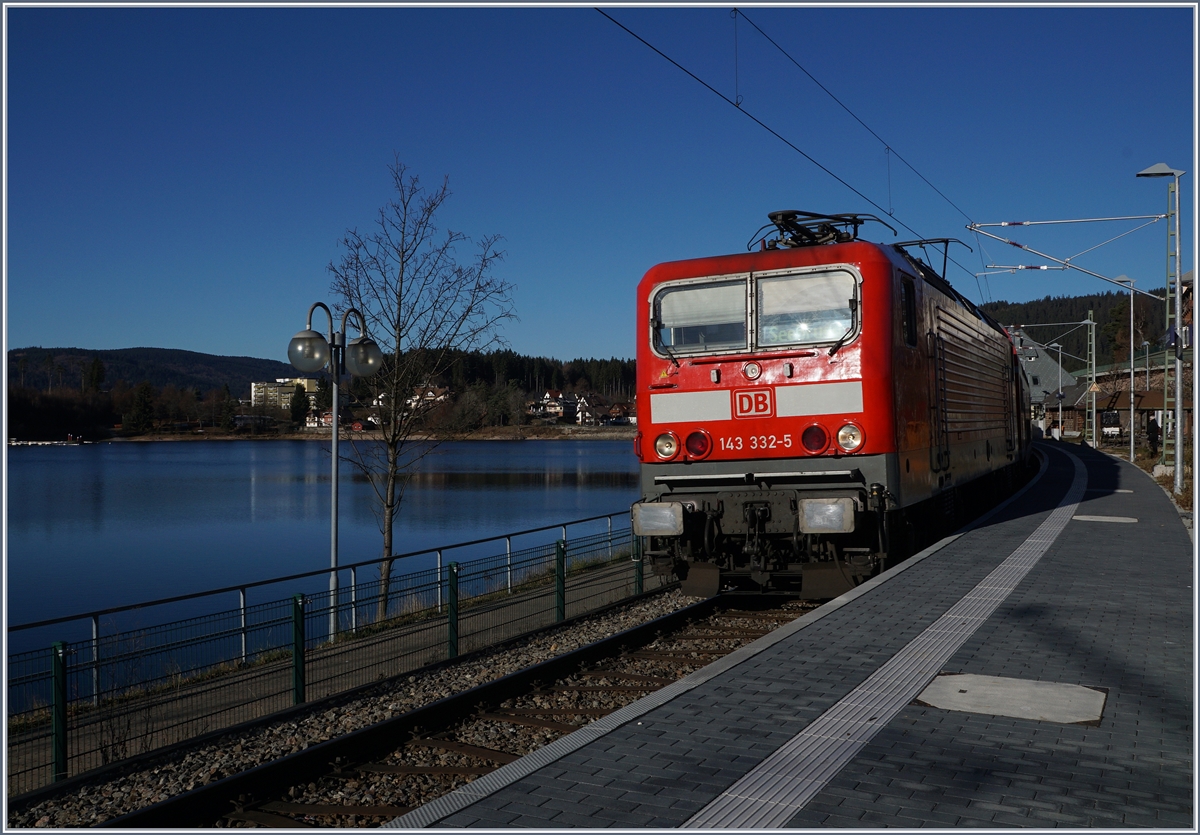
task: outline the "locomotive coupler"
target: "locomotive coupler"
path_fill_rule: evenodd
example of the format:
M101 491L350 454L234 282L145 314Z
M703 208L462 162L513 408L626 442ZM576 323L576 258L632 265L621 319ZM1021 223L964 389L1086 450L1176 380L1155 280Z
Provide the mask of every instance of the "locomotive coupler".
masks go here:
M718 509L705 508L704 513L705 517L702 544L705 555L711 558L715 553L718 540L720 536L720 520L723 513L723 503L718 503Z
M770 520L771 514L770 502L744 502L743 507L743 518L747 526L747 538L742 552L751 557L751 567L762 568L765 564L765 548L760 542L760 534L765 532L766 523Z

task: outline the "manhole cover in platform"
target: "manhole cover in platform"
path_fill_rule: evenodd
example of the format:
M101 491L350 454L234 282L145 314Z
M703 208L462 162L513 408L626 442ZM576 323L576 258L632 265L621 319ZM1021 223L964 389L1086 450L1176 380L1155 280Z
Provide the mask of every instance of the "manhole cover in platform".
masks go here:
M941 674L918 697L917 702L940 709L1061 723L1099 722L1107 697L1103 691L1077 685L968 674Z

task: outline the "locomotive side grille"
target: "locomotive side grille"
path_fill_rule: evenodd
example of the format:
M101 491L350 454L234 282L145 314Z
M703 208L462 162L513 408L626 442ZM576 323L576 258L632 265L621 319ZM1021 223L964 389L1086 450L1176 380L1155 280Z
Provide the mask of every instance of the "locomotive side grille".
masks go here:
M945 427L948 432L963 432L1004 431L1007 393L1004 383L1008 368L1007 357L1000 342L990 338L986 331L947 309L937 307L938 334L943 341L944 351L941 361L942 402L945 408Z

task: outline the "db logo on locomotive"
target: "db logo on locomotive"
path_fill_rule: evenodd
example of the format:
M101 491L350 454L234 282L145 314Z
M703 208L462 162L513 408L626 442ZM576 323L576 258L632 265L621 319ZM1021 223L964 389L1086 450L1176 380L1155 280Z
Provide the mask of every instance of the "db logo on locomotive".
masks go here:
M734 417L739 418L752 418L773 417L774 411L772 393L771 389L756 388L758 389L733 390L734 406Z

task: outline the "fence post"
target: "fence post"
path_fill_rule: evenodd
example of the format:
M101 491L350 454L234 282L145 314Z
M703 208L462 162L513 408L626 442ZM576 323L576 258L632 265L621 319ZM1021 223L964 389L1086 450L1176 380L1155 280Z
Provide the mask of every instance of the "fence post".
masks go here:
M459 566L457 562L451 562L448 566L448 598L447 602L448 620L448 658L456 658L459 650L459 630L458 613L459 591Z
M439 614L442 610L443 606L443 593L442 591L443 577L442 563L443 557L442 549L437 551L437 559L436 563L437 573L437 607Z
M292 652L293 660L293 692L294 704L302 704L305 700L305 661L304 654L305 644L304 599L302 594L293 595L292 618L293 646Z
M632 536L632 560L635 572L634 581L634 591L635 595L641 595L644 590L644 567L642 557L642 538L639 536Z
M99 615L92 615L92 676L93 692L92 701L93 705L98 707L100 702L100 671L99 650L100 646L99 637Z
M565 621L565 566L566 544L565 540L558 540L556 544L555 567L555 617L557 622Z
M506 576L507 590L510 595L512 592L512 568L511 545L511 536L505 536L506 546Z
M239 591L240 629L241 655L241 660L242 664L246 664L248 660L247 655L247 622L246 599L246 590L243 586Z
M52 646L52 685L53 693L52 716L52 760L53 778L55 782L65 779L68 773L67 730L67 705L66 642L55 642Z
M612 516L607 516L608 546L608 557L611 561L613 557L612 523Z
M356 599L357 593L357 567L351 567L351 626L350 626L352 634L356 634L357 630L357 603Z

